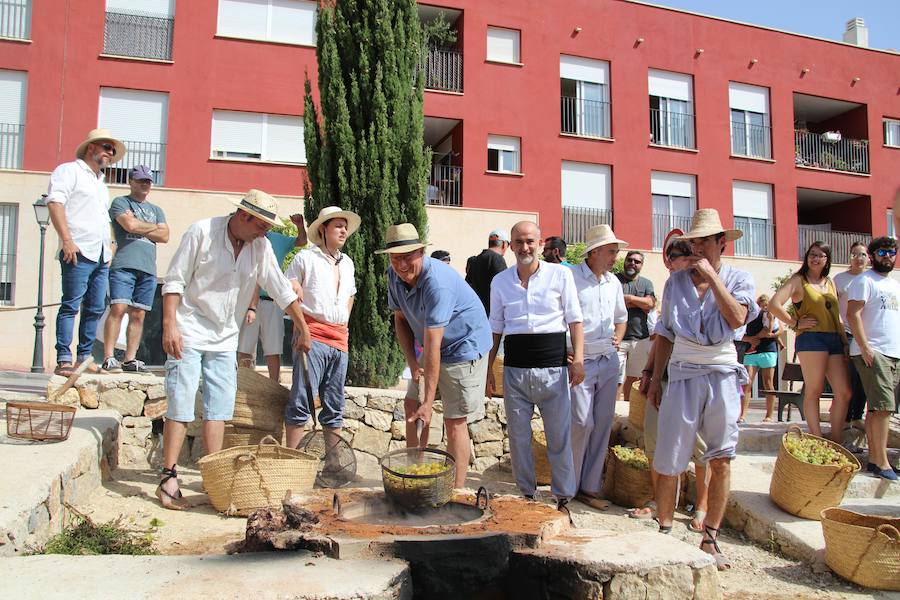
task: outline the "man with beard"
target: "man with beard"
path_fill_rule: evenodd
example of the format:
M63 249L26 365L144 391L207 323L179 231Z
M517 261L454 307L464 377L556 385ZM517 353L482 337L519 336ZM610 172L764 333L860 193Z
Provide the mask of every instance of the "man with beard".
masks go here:
M894 238L880 237L870 241L867 250L873 268L855 277L848 290L847 316L853 336L849 352L862 380L868 405L865 424L869 453L867 470L877 477L893 481L899 479L886 454L890 415L896 411L896 392L900 379L900 285L891 275L896 263L897 243Z
M570 262L566 261L567 245L561 236L550 236L545 239L542 255L546 262L571 266Z
M571 442L571 405L569 386L578 386L584 379L584 353L583 316L573 275L570 268L537 259L543 248L540 230L534 222L522 221L513 226L511 237L517 264L497 275L492 282L490 321L493 339L488 368L487 395L492 396L494 384L491 368L503 336L505 353L503 375L504 402L508 423L512 469L518 488L525 497L533 498L537 489L531 447L532 434L531 423L535 405L539 408L544 425L551 471L551 491L556 496L558 509L564 509L577 490ZM572 361L567 363L566 331L571 333Z
M628 317L624 338L618 349L619 359L619 385L625 401L629 401L632 384L641 377L641 371L646 363L650 348L650 332L648 324L648 314L656 307L656 299L652 282L648 279L639 275L644 264L644 255L640 251L632 250L627 253L624 259L624 271L617 276L622 285Z
M94 129L76 149L76 160L58 166L50 175L47 200L51 221L61 240L60 262L62 273L62 298L56 322L57 375L70 376L76 366L90 356L99 320L105 309L108 286L109 262L111 258L110 199L102 170L123 158L126 152L125 146L105 129ZM71 346L75 318L80 308L81 314L76 355L77 363L73 364ZM98 372L100 368L90 368L90 372Z

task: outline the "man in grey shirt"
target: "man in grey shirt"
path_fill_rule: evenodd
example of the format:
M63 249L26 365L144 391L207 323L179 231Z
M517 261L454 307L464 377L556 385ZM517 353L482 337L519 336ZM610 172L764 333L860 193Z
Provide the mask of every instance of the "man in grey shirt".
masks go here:
M153 173L148 166L140 165L131 169L129 173L130 194L114 198L109 210L115 236L116 252L110 266L109 278L110 307L104 330L104 344L105 358L101 368L108 372L122 371L144 373L148 372L143 362L135 358L142 334L145 314L152 308L156 287L156 244L169 242L169 229L162 209L147 200L152 184ZM119 363L113 356L116 340L119 336L122 320L127 311L128 323L126 331L126 349L123 364Z

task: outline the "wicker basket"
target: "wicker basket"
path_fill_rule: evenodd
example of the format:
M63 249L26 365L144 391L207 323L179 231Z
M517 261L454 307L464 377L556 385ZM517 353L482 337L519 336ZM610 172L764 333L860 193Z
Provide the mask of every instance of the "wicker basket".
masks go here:
M441 507L451 500L456 475L455 462L451 454L441 450L429 448L402 448L388 453L381 460L382 476L385 493L388 498L406 509L414 511ZM445 468L437 474L417 475L400 472L399 468L422 463L441 463Z
M638 381L633 383L629 398L629 408L628 419L632 425L640 431L644 430L645 409L647 400L645 395L639 391L640 382Z
M284 409L289 393L287 389L272 380L246 368L239 368L237 374L237 390L233 416L229 423L237 427L247 428L270 432L279 431L283 424Z
M494 388L493 397L503 397L503 375L504 357L501 355L497 355L492 366L492 371L494 378Z
M825 562L838 575L860 586L884 590L900 591L900 525L900 518L893 518L860 514L840 508L827 508L820 513L825 541Z
M790 514L808 519L819 520L822 510L840 505L850 481L860 469L860 463L852 454L834 442L802 432L797 426L791 426L782 437L782 442L771 479L769 495L775 504ZM789 434L819 440L826 443L849 459L853 467L844 467L809 464L794 457L787 449L784 442Z
M279 506L287 490L295 492L311 490L315 481L319 460L310 454L281 446L274 438L268 436L255 446L239 446L223 450L201 458L198 462L204 486L215 509L226 514L246 516L255 509Z
M536 481L537 485L551 485L552 479L551 466L548 455L548 450L545 433L542 431L534 431L532 439L532 452Z
M76 410L76 408L58 404L39 402L8 402L6 405L7 435L12 438L42 441L62 441L68 439Z
M609 498L618 505L625 507L642 507L653 498L653 492L650 471L635 468L628 465L617 458L614 452L610 450L608 454L606 478L613 478Z
M283 426L274 431L264 431L250 428L238 427L228 424L226 424L225 429L222 448L227 449L239 446L254 446L259 444L265 437L270 436L278 440L283 444L285 443Z

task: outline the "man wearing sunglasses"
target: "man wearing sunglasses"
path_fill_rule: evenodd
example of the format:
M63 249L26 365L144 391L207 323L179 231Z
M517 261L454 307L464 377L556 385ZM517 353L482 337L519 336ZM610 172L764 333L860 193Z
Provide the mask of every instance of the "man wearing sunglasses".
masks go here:
M876 477L896 481L898 477L886 454L890 415L897 410L896 391L900 381L900 338L897 334L900 329L900 282L891 277L896 261L897 241L889 236L872 239L867 248L872 268L856 277L848 289L847 317L853 337L850 347L850 354L862 382L868 405L865 424L869 453L867 470Z
M51 221L61 240L60 260L62 273L62 299L56 322L57 374L67 376L73 372L73 368L90 356L99 320L104 311L108 286L108 268L111 257L110 202L109 193L105 183L103 169L123 158L126 152L125 146L105 129L94 129L76 149L76 160L58 166L50 175L47 198ZM75 318L80 309L81 314L76 355L77 363L73 363L71 347Z

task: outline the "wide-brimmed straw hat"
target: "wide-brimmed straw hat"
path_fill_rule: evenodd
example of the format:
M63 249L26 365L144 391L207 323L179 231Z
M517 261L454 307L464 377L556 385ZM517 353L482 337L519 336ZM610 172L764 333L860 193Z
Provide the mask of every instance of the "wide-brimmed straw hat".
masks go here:
M386 243L384 249L375 251L376 254L391 253L408 253L426 246L431 245L420 239L419 234L415 226L409 223L404 223L390 226L386 233Z
M252 188L241 200L231 202L238 208L254 216L275 226L283 226L284 224L277 214L278 208L277 202L273 197L266 193Z
M694 212L691 229L679 238L687 240L706 237L724 232L726 241L733 241L742 237L743 233L741 230L733 229L726 229L722 226L718 211L711 208L703 208Z
M617 243L619 251L629 245L628 243L616 237L611 227L606 224L601 224L590 228L586 233L586 248L584 252L584 257L593 249L603 245Z
M98 128L89 132L87 137L76 149L76 158L83 159L86 149L89 144L103 141L107 141L113 144L116 149L116 153L110 160L110 165L119 161L125 156L127 150L123 142L113 137L108 129L102 128Z
M361 219L355 212L344 210L336 206L329 206L321 209L316 219L308 226L307 230L308 240L315 245L321 244L322 240L319 234L319 226L332 219L341 218L347 221L348 236L354 233L359 227L361 223Z

